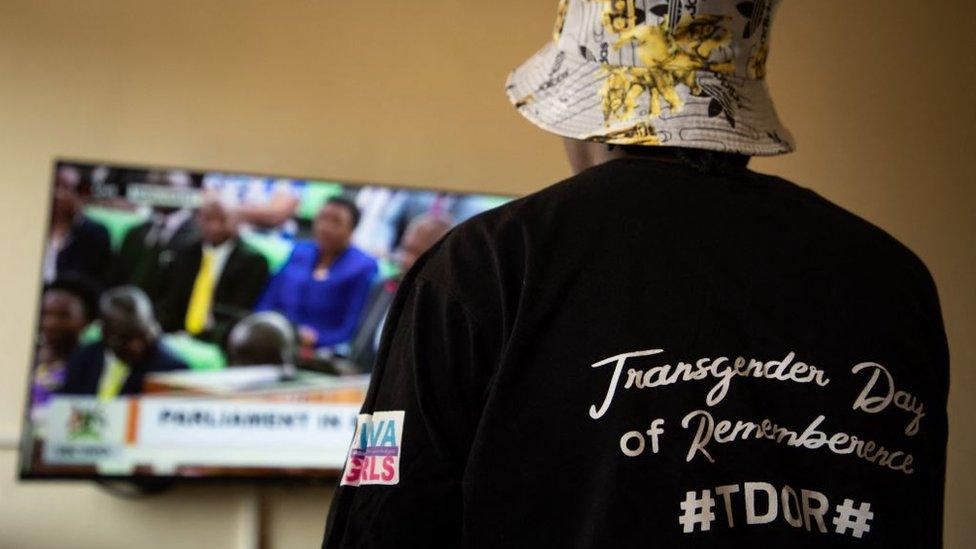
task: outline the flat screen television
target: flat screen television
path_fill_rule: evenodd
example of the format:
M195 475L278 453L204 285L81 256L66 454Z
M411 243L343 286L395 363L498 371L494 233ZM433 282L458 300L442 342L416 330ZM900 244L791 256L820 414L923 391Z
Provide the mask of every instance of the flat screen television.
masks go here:
M20 478L169 479L335 479L344 463L390 304L405 270L455 224L508 201L511 197L331 180L57 160L55 165L40 275L42 279L20 454Z

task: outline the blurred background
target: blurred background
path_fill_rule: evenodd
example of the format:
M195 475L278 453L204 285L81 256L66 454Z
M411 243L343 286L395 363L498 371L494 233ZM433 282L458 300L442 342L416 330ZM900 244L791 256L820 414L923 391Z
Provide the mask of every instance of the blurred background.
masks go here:
M156 497L131 502L115 498L88 483L16 483L16 444L23 411L53 157L62 156L119 162L314 176L496 194L527 194L570 175L559 141L526 123L508 104L502 89L507 72L549 39L556 1L452 0L346 2L301 0L276 2L199 0L193 2L0 0L0 238L6 259L0 279L0 347L5 351L0 373L0 547L244 547L254 540L256 517L262 516L267 547L306 547L319 545L331 489L239 486L181 487ZM781 116L799 141L796 154L753 162L755 170L780 175L810 188L889 231L924 259L939 286L952 357L946 547L976 547L976 428L974 329L976 325L976 198L968 165L976 142L972 21L976 19L976 5L958 0L939 3L821 0L783 3L774 29L768 79Z

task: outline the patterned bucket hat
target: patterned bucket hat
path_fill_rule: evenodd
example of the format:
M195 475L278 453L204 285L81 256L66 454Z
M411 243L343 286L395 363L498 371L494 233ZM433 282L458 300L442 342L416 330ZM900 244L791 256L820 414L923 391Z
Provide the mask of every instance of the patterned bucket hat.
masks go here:
M794 151L794 140L777 116L764 79L771 23L778 0L560 0L552 41L510 74L506 86L508 98L521 114L541 128L565 137L617 144L654 145L707 149L751 155L775 155Z

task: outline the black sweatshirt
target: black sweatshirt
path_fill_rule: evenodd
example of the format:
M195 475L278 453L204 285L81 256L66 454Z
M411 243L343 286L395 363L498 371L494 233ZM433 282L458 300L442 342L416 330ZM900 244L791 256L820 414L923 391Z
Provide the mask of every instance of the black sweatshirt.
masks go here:
M614 160L461 224L426 254L408 274L392 306L358 430L327 523L323 547L941 547L944 471L947 430L948 353L936 289L924 263L885 232L789 181L744 170L709 176L682 164L642 158Z

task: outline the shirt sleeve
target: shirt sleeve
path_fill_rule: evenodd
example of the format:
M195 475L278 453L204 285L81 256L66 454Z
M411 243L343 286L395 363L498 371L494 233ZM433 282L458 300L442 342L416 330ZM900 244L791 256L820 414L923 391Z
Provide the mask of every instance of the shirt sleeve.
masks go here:
M334 497L322 546L328 548L361 547L412 547L459 546L463 511L462 478L496 356L479 322L454 294L435 282L408 275L397 295L389 313L371 383L339 487Z

